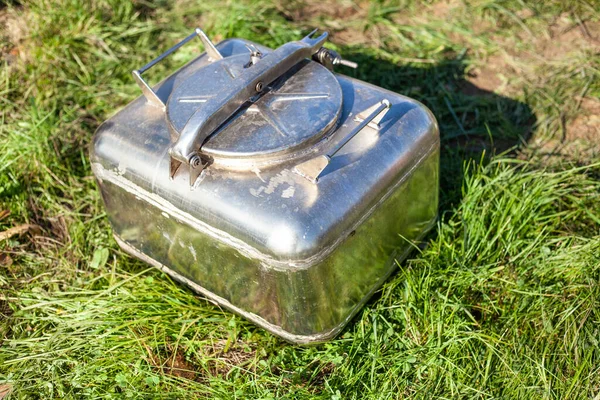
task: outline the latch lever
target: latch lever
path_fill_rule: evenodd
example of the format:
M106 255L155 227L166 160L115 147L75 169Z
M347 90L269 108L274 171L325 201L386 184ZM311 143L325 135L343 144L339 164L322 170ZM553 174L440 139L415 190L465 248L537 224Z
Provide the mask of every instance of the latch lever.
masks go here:
M392 105L390 103L386 98L368 110L374 109L366 118L360 118L360 123L333 148L326 154L313 158L298 165L294 169L295 172L307 179L313 183L317 183L320 175L327 166L334 155L339 151L354 137L368 125L375 121L379 122Z

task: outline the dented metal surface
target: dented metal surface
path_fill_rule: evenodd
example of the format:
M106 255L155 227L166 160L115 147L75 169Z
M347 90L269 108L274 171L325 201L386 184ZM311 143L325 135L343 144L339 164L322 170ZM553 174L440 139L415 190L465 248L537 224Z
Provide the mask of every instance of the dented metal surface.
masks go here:
M260 96L242 108L203 143L199 152L211 159L190 185L190 176L179 171L172 175L173 125L186 124L141 96L99 127L91 148L92 163L116 238L126 251L160 268L198 292L289 341L303 343L327 340L335 335L394 270L394 258L403 259L411 247L407 241L421 238L434 223L437 213L439 152L438 127L432 115L423 105L411 99L335 73L314 61L300 60ZM250 61L251 52L260 52L263 58L254 55L257 65L269 57L269 49L244 40L231 39L214 46L223 57L220 61L203 54L152 89L163 104L177 101L176 109L187 100L210 101L210 91L194 98L187 79L196 80L220 62L235 69ZM322 156L330 157L316 184L295 171L300 164ZM382 116L376 104L387 104Z

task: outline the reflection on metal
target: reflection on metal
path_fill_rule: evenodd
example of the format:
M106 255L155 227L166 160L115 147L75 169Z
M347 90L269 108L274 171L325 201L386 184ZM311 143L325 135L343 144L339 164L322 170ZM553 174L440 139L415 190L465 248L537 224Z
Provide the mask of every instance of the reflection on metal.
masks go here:
M134 74L144 94L103 124L97 131L91 147L92 164L117 242L130 254L156 266L199 293L293 343L326 341L338 333L394 269L394 259L403 260L412 246L405 240L418 240L431 228L437 216L439 151L438 126L426 107L411 99L332 72L333 66L343 64L339 55L322 48L326 34L289 43L276 50L235 38L215 45L199 30ZM207 51L151 89L140 75L197 35Z

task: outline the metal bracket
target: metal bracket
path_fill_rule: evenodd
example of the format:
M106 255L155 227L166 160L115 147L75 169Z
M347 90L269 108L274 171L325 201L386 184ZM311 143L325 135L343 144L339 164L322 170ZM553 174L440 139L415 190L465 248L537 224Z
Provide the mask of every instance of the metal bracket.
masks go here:
M164 111L165 109L165 104L142 77L142 74L173 53L194 38L199 37L203 44L206 52L211 60L219 60L224 58L207 36L200 28L196 28L193 33L165 52L150 62L139 69L131 71L136 82L142 91L148 102L160 108Z
M355 120L360 123L347 135L331 149L327 154L316 157L297 165L294 169L295 172L312 182L316 184L320 175L330 162L331 158L353 138L367 126L373 127L375 129L379 130L379 124L385 114L389 111L391 104L386 98L371 107L358 114ZM359 119L360 115L364 116Z

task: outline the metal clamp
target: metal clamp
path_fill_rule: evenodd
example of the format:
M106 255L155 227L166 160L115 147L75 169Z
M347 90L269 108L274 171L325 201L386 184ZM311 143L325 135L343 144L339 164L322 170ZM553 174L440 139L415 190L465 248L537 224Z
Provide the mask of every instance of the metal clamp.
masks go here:
M187 43L191 41L195 36L199 37L203 44L206 52L213 61L222 59L223 57L207 36L200 28L196 28L194 32L190 35L150 62L139 69L131 71L136 82L141 89L143 94L150 103L163 109L165 109L165 104L157 95L143 78L141 75L145 72L170 55Z
M318 156L295 166L294 171L295 172L313 183L317 183L318 179L321 174L329 164L332 157L339 151L353 138L367 126L369 126L375 129L379 129L379 124L385 114L389 111L391 105L387 98L370 107L357 115L355 121L360 123L348 134L341 140L326 154Z

